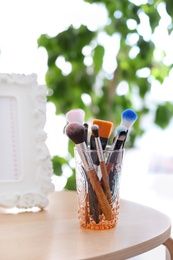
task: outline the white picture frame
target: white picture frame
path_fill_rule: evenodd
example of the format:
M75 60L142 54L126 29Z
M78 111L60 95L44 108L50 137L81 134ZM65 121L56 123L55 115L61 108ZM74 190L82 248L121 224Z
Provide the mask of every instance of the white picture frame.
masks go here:
M0 74L0 207L13 208L11 207L26 208L36 207L43 208L48 205L48 194L54 190L54 186L51 179L53 174L53 170L50 153L45 143L47 137L44 128L46 121L46 87L37 84L37 75L35 74L28 75L20 74Z

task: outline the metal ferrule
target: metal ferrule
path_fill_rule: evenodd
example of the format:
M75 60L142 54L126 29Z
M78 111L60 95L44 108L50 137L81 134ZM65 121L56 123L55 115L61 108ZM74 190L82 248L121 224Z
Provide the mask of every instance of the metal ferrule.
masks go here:
M99 161L102 162L104 161L104 156L101 142L99 137L95 138L95 141L98 155Z
M89 171L94 169L94 167L91 156L89 152L85 142L78 144L76 144L76 147L83 163L84 167L86 171Z

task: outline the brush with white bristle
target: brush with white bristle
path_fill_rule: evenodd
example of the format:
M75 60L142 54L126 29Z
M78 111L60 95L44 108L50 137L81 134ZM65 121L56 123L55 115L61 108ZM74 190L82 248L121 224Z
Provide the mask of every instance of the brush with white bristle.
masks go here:
M69 123L72 122L78 122L84 125L85 129L85 143L88 144L88 124L86 123L84 123L85 112L81 109L73 109L66 113L66 119Z
M82 123L76 122L70 122L66 127L66 134L75 144L78 152L80 156L83 163L84 168L87 174L89 180L96 195L102 211L104 213L105 217L107 220L111 220L112 214L110 205L104 192L99 181L96 171L93 164L92 159L85 142L85 128Z
M85 115L85 112L81 109L73 109L66 113L66 118L69 123L72 122L78 122L82 124L83 124Z

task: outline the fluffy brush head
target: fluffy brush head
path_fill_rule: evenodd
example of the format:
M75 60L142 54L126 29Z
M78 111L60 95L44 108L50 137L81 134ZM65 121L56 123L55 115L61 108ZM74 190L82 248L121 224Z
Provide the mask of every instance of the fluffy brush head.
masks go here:
M78 122L82 124L84 122L85 112L81 109L73 109L66 113L66 119L69 123L72 122Z
M127 127L128 128L135 122L137 118L137 114L131 109L128 109L124 110L121 116L121 124Z
M65 132L66 130L66 134L69 138L70 139L76 144L79 144L84 142L85 138L85 128L81 123L77 122L73 122L69 123L66 127Z
M98 125L99 129L99 133L100 137L105 138L109 138L111 134L113 127L113 123L109 121L99 120L101 119L96 119L94 120L93 121L93 125Z
M93 124L91 127L91 130L95 138L96 136L96 138L99 137L99 126L97 124Z

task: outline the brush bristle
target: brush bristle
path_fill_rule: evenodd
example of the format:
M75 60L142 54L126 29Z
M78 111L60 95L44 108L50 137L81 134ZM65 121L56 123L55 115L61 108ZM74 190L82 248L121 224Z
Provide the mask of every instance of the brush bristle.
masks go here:
M121 124L127 127L128 128L135 122L137 118L137 114L131 109L128 109L124 110L121 116Z
M113 127L113 123L109 121L106 121L98 119L94 119L93 121L93 125L96 125L94 124L98 125L99 129L99 136L103 138L109 138L112 132Z
M66 113L66 119L69 123L72 122L78 122L82 124L84 122L85 112L81 109L73 109L75 110L70 110L70 111Z
M73 122L69 123L66 127L66 134L75 144L79 144L84 142L85 138L85 127L81 124L78 122Z
M93 124L91 127L91 130L95 138L96 136L96 138L99 137L99 126L97 124Z

